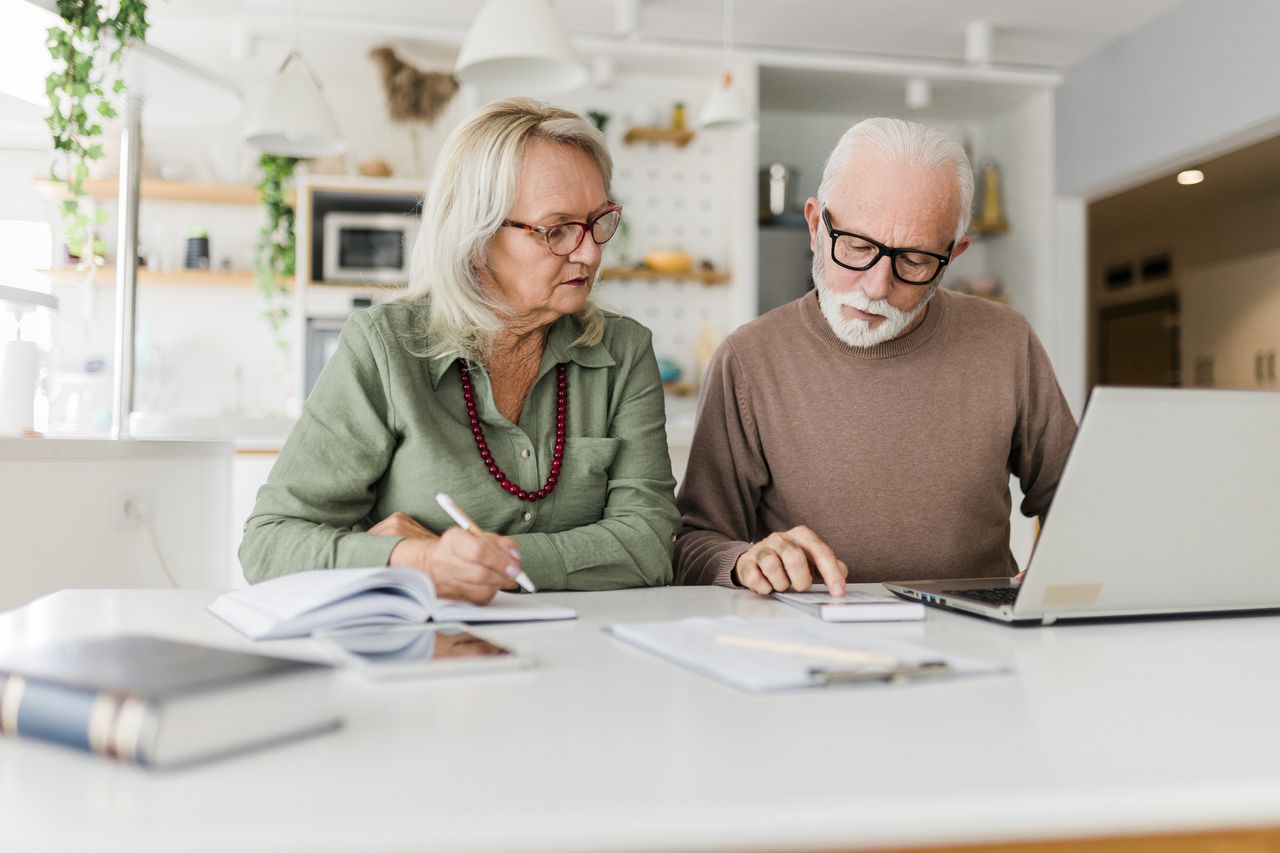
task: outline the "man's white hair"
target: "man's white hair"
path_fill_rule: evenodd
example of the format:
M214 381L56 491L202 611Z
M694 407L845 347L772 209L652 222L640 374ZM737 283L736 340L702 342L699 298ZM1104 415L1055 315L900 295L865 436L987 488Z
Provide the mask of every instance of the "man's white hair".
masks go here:
M455 128L445 141L423 206L421 227L412 255L407 300L418 309L420 331L425 331L429 344L425 350L407 341L410 352L428 357L457 352L472 360L486 360L495 337L510 320L511 310L485 289L480 276L487 249L515 200L525 152L534 140L546 140L581 150L596 163L608 194L613 165L602 134L578 114L524 98L510 98L493 102ZM573 346L597 344L603 336L603 317L590 299L575 315L581 331Z
M910 164L927 170L949 166L954 169L960 204L960 212L954 238L958 243L968 229L974 192L974 179L972 166L962 146L946 133L926 125L888 117L874 117L858 122L844 133L827 159L817 195L818 201L825 206L836 183L861 150L872 149L897 162Z

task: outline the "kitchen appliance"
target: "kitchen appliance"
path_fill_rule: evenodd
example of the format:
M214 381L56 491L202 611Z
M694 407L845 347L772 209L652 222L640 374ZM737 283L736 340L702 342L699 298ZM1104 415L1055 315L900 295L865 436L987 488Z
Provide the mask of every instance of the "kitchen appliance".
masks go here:
M760 168L758 190L758 221L762 223L771 222L787 213L796 212L799 208L795 197L798 171L794 168L782 163L773 163Z
M309 396L324 367L337 349L342 329L347 318L313 317L307 319L306 333L305 378L304 396Z
M400 285L407 284L409 276L409 260L419 221L413 216L393 213L331 212L323 216L323 234L322 277L327 282L355 282Z
M45 352L43 347L36 341L22 338L23 318L29 311L42 308L57 311L58 299L51 295L18 287L0 286L0 308L14 314L14 339L4 341L0 353L0 435L22 435L46 426L37 419L36 404Z

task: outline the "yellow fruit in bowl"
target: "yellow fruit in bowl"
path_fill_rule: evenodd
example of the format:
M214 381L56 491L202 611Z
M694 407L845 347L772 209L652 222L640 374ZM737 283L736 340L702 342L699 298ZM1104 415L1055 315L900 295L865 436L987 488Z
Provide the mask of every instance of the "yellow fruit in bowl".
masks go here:
M656 272L673 275L683 274L692 271L694 264L694 258L689 253L674 251L655 251L647 253L644 257L644 263L646 267Z

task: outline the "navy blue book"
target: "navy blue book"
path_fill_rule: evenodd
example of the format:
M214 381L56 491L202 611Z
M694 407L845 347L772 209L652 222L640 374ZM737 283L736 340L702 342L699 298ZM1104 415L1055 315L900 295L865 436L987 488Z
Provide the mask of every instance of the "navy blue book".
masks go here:
M125 635L59 643L6 653L0 659L0 733L49 741L150 768L180 765L337 727L339 720L330 697L333 670L329 666L136 635Z

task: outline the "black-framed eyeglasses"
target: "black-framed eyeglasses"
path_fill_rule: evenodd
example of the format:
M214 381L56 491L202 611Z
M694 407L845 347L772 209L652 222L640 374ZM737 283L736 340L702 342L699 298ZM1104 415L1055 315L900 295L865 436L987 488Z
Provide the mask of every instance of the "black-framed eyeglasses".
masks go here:
M573 254L579 247L589 231L596 244L605 244L616 232L620 223L622 206L611 202L599 213L584 222L571 221L550 226L535 226L507 219L503 219L502 226L518 228L542 235L549 249L553 254L563 257Z
M954 240L947 248L945 255L912 248L892 248L870 238L850 232L840 231L833 227L828 211L824 206L821 215L829 235L831 244L831 258L837 265L853 271L866 271L886 256L890 258L894 276L905 284L920 286L932 284L950 260L950 254L955 245Z

